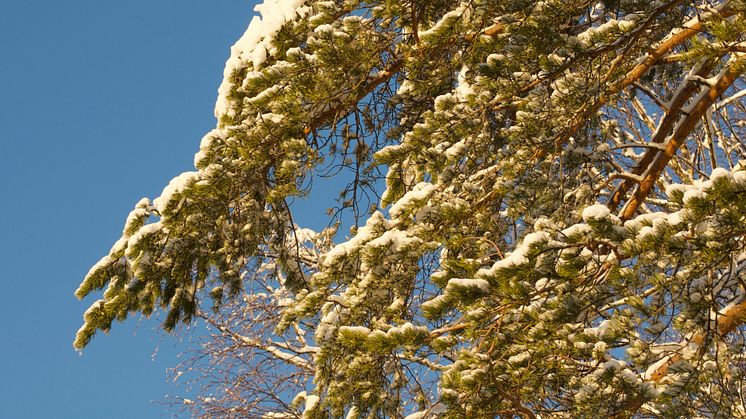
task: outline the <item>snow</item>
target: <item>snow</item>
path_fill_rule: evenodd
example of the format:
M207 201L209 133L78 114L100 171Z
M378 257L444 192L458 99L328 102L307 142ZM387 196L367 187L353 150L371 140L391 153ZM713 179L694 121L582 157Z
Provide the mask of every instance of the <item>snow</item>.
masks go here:
M427 30L419 32L419 39L426 42L431 37L441 33L449 27L453 25L456 21L462 18L467 9L467 3L461 3L457 8L444 14L442 18Z
M453 287L458 288L476 288L485 293L489 291L490 286L488 281L482 279L462 278L453 278L448 281L447 287L449 288Z
M634 232L638 232L644 227L650 227L656 225L656 219L657 220L666 220L668 216L666 213L660 212L656 212L652 213L642 214L630 220L624 221L624 227ZM662 226L662 224L657 224L657 225Z
M90 316L91 316L97 311L104 308L105 300L101 299L99 299L94 303L85 311L83 315L84 319L86 319Z
M149 216L149 211L145 208L137 207L129 213L127 217L123 231L123 235L125 235L132 231L138 223L140 223L143 218Z
M540 244L546 243L551 237L549 233L539 231L541 232L535 232L528 234L524 237L522 241L521 246L526 247L531 247L536 246Z
M308 228L303 228L296 226L293 233L298 242L302 242L314 243L317 239L320 234L314 231Z
M340 306L335 305L323 316L319 324L315 334L318 341L328 341L332 339L339 323L340 313Z
M628 32L632 30L636 25L635 22L627 20L623 20L618 22L618 28L623 32Z
M349 332L352 334L361 334L368 335L372 332L369 328L362 326L344 326L339 328L340 332L341 333L345 332Z
M329 24L323 24L321 25L320 25L314 29L314 32L319 34L326 33L334 33L334 29L335 30L333 26Z
M159 197L154 200L153 204L160 214L164 215L165 210L175 195L180 194L187 188L191 186L199 180L200 176L199 172L193 171L187 171L173 178L164 189Z
M527 352L522 352L522 353L515 355L512 356L508 358L508 363L515 365L519 365L524 363L528 360L530 359L531 355Z
M309 414L314 410L315 410L318 405L320 400L318 396L314 395L307 395L305 399L305 404L304 415L302 416L306 417L307 412Z
M457 85L455 89L456 94L460 97L464 99L475 94L475 92L473 88L468 81L466 76L469 70L469 66L463 65L460 71L457 76Z
M549 233L542 231L527 234L515 250L506 254L504 259L500 260L495 263L489 269L480 269L477 273L478 277L486 278L495 277L501 269L508 269L524 265L529 262L528 256L531 249L549 241L551 237Z
M729 180L733 178L732 174L727 170L723 168L719 167L713 170L710 175L710 180L714 181L717 179L721 178Z
M493 265L492 270L495 270L501 268L506 268L518 266L528 263L528 258L526 257L526 253L523 249L519 249L515 251L507 254L505 258L497 262Z
M690 189L693 187L689 185L684 185L677 183L675 183L670 185L666 186L666 194L670 197L677 193L684 194Z
M604 320L596 327L584 329L584 334L602 339L608 331L612 324L611 320Z
M162 229L163 225L159 222L149 224L145 225L129 238L127 244L127 250L128 252L132 249L136 248L141 241L146 238L156 233Z
M408 231L396 229L392 229L385 232L379 237L367 243L366 248L390 249L388 251L392 253L400 253L409 249L413 249L423 242L422 240L416 237L412 237Z
M200 142L199 151L195 154L194 159L194 165L197 169L208 162L204 162L207 158L210 150L211 150L217 139L225 139L224 133L225 134L224 130L217 128L215 128L203 136Z
M739 171L735 172L732 174L734 182L735 182L743 187L746 187L746 170L742 170L744 171Z
M273 96L274 96L282 90L282 84L276 84L268 88L255 95L255 96L248 100L248 103L254 105L258 103L265 102ZM260 114L258 119L263 120L261 119L271 120L274 122L280 122L276 121L276 117L273 117L272 114L266 113L268 114Z
M742 90L725 99L715 104L714 108L720 108L732 102L741 98L746 95L746 90Z
M322 266L329 267L337 265L340 260L359 251L364 244L372 240L375 236L375 232L384 221L383 215L377 211L368 218L366 225L357 230L357 234L351 239L345 242L337 244L325 255Z
M652 379L657 372L665 365L670 362L670 356L665 356L652 364L648 367L643 375L643 379L648 380Z
M411 322L407 322L399 326L393 327L386 332L388 337L392 337L396 335L408 333L417 333L415 332L427 333L428 329L423 326L414 326Z
M398 96L403 96L408 94L412 91L414 90L414 84L411 80L407 80L405 79L399 86L396 92L397 97Z
M327 244L331 246L331 236L295 226L286 244L294 246L301 242L300 251L316 252L314 260L303 259L305 273L318 270L311 278L309 290L302 290L297 299L278 294L277 304L284 308L288 324L300 325L311 333L315 330L314 344L318 344L319 357L314 359L312 355L300 357L295 350L278 342L273 346L263 340L268 345L266 352L275 358L306 368L312 373L318 359L333 359L329 367L333 376L320 378L338 383L336 377L356 371L348 363L365 363L365 356L374 355L379 346L394 348L389 355L406 355L411 341L413 348L417 348L423 338L430 336L426 327L406 323L394 326L408 320L419 321L420 308L439 308L448 305L456 309L427 325L443 323L468 328L466 334L444 327L442 334L433 334L445 344L447 338L452 338L454 343L448 343L457 362L467 358L471 364L465 377L481 377L475 371L488 363L500 374L500 368L521 374L526 371L511 371L511 366L522 366L533 357L535 362L547 362L542 357L556 354L542 354L530 346L536 342L522 344L536 331L550 335L544 342L557 342L558 347L575 347L594 351L591 361L584 353L581 359L572 359L575 351L560 351L568 355L568 371L573 374L574 362L585 363L581 373L612 371L614 380L635 384L640 377L616 361L603 362L615 355L608 348L627 338L632 346L649 338L648 334L637 335L622 330L629 325L602 319L614 315L612 310L583 311L579 317L573 315L566 320L557 315L567 295L571 298L576 282L583 284L579 302L594 304L611 290L619 289L619 294L613 294L622 299L607 305L622 310L654 280L655 262L661 261L663 269L671 270L672 263L679 262L685 267L689 254L677 258L668 253L652 256L653 250L641 255L634 253L644 246L623 246L625 242L652 235L666 239L677 232L671 225L678 226L690 239L694 232L711 235L722 227L705 221L689 227L683 221L693 220L695 213L690 209L670 213L647 213L627 222L630 230L615 228L610 231L596 227L621 223L607 206L599 204L584 206L604 197L595 186L608 189L613 185L600 183L613 169L604 169L598 160L590 160L587 179L583 168L578 177L567 181L550 167L548 171L533 170L535 165L517 165L520 154L531 148L523 145L526 133L536 131L536 141L547 141L556 121L543 117L547 115L563 118L561 106L567 106L567 115L572 116L574 102L566 99L564 103L546 103L540 94L549 94L550 77L539 75L542 79L537 88L511 103L511 97L503 98L500 82L517 83L537 77L530 71L515 71L516 80L501 76L485 84L478 72L471 74L461 61L477 64L469 55L470 49L466 48L463 56L454 55L452 65L447 71L458 72L456 89L435 99L435 108L448 110L434 117L426 111L409 116L407 106L401 107L404 117L414 118L401 124L404 130L418 123L409 133L403 133L403 143L379 151L376 156L386 156L389 173L387 185L396 185L390 181L395 176L403 176L399 183L408 189L402 190L403 196L390 206L387 220L379 211L370 216L365 226L353 231L352 238L325 253ZM195 159L195 165L201 172L186 172L173 179L154 202L154 206L164 218L161 223L144 224L152 211L149 201L142 201L128 216L124 233L132 235L119 240L111 252L118 254L129 247L137 261L164 260L164 267L169 261L167 257L175 254L171 246L152 246L153 238L160 238L163 226L173 229L172 243L178 243L179 238L197 236L205 232L220 240L221 227L203 226L206 222L191 220L204 220L214 196L226 197L223 189L203 188L199 182L214 182L215 177L240 173L241 178L229 179L236 190L231 190L228 199L235 210L236 230L247 236L269 232L279 239L287 233L287 229L277 229L272 213L267 216L266 207L252 199L253 184L245 179L261 179L251 164L242 159L262 159L261 153L254 153L256 145L271 141L290 156L286 161L295 162L294 150L284 147L290 139L262 135L281 123L301 129L316 108L306 114L305 100L310 100L312 109L315 95L307 96L301 88L310 87L303 83L296 85L296 77L303 77L310 67L313 73L309 84L322 79L325 66L312 67L302 59L305 52L313 52L314 47L302 41L287 51L288 63L275 63L266 70L266 60L278 55L272 40L281 28L301 12L303 0L268 0L255 8L262 16L253 19L249 28L233 48L227 63L216 109L216 116L224 116L241 109L249 117L244 121L229 121L225 117L221 123L237 125L217 129L205 136ZM520 128L518 123L527 122L525 134L516 131L515 137L506 136L507 145L496 141L487 143L492 125L479 126L482 118L468 107L475 104L485 106L488 94L495 97L490 106L503 102L516 108L517 123L510 122L511 128ZM707 197L707 188L716 188L729 179L746 184L746 172L731 173L724 168L716 168L710 176L710 182L699 182L693 185L670 185L666 191L689 202L696 197ZM557 65L567 63L569 71L556 75L555 93L579 93L576 87L588 85L588 80L571 71L576 62L572 54L561 48L551 49L563 55L551 54L547 57ZM462 42L463 38L450 39L439 31L447 32L453 26L474 33L466 14L451 10L429 31L422 32L423 43L430 34L432 41ZM573 153L589 159L615 158L608 145L617 138L604 138L599 141L576 140L572 145L558 150L561 154L572 147ZM626 21L603 21L607 11L603 10L591 24L604 23L579 36L589 44L596 43L606 30L618 37L616 30L629 31L635 26ZM516 197L531 196L554 191L561 197L568 184L572 190L576 182L588 184L585 190L576 189L573 196L579 200L554 204L534 202L526 203L526 212ZM428 84L419 79L415 82L405 80L399 87L398 94L413 94L413 100L430 105L437 89L424 89ZM102 259L89 274L95 281L105 283L115 269L136 268L130 265L117 265L117 260L125 264L127 259L117 259L112 255ZM231 103L236 88L240 89L241 81L236 79L238 69L242 75L246 70L249 78L267 75L266 84L249 82L246 86L265 86L255 90L252 98L243 98L241 103ZM483 325L500 324L504 329L493 332L495 351L487 357L478 345L469 348L474 336L478 337ZM206 205L183 205L190 211L182 231L165 212L172 211L187 197L193 196L199 199L207 195ZM321 25L311 24L305 35L324 34L315 38L323 47L328 33L335 37L341 21L328 24L328 17L316 19ZM505 63L503 73L525 68L515 61L511 48L498 48L510 57L499 54L490 55L487 60L490 64ZM577 386L563 388L571 398L572 389L581 388L577 398L610 389L593 382L579 382ZM227 233L225 247L209 255L210 262L222 267L223 250L234 252L241 243ZM301 114L283 115L286 103L276 103L280 93L283 100L294 97L302 104ZM426 276L435 269L441 269L434 283L442 285L446 282L442 295L422 304L422 300L433 293L435 285ZM319 413L319 396L304 395L306 416ZM359 343L367 342L345 353L344 357L323 357L338 349L338 344ZM675 203L668 205L657 194L651 205L643 210L678 209ZM473 217L454 215L445 210L459 205L468 209L467 205L474 205ZM653 289L641 303L652 305L659 294L668 296L665 282L658 291ZM581 267L577 280L570 278L561 269L565 262ZM483 233L500 247L499 251L473 238ZM327 7L339 7L340 14L357 12L342 9L342 2L328 2L329 6L313 5L317 11ZM687 293L692 301L703 299L704 292L689 286ZM503 333L509 337L514 330L526 331L518 340L503 342ZM321 395L332 394L334 389L318 387L312 390L310 380L307 389ZM606 274L608 266L630 274L620 278ZM574 336L583 333L582 342L566 337L560 329L571 329ZM375 65L365 68L369 63L361 62L363 74L373 73L383 67ZM244 266L243 271L251 271L253 264L228 260L232 267ZM595 243L604 243L614 250L613 254L595 250ZM636 365L645 365L663 354L635 360ZM429 417L431 412L427 410L409 415L409 419ZM684 278L676 286L684 287L691 278L679 274L670 280ZM370 25L371 37L382 28L375 22ZM664 178L661 182L685 180L683 175ZM464 123L448 130L455 118L463 118ZM284 156L275 160L274 154L268 164L284 164ZM361 16L347 16L345 21L353 25ZM495 293L487 298L459 298L480 296L491 291ZM560 174L574 173L575 168L566 170L560 165ZM636 263L646 263L644 271L636 271ZM323 240L324 251L311 246ZM418 408L407 405L400 412L410 412ZM619 144L624 140L624 129L619 128ZM473 7L469 2L460 2L462 9ZM514 173L528 170L526 179ZM621 282L628 277L634 279L632 285ZM280 221L285 227L291 222L289 217ZM634 323L630 329L641 330L640 323ZM298 72L284 72L292 65ZM538 182L520 183L530 177ZM568 314L574 314L575 307L568 306ZM295 264L290 267L300 273L300 266ZM386 345L373 345L380 340L386 340ZM510 47L514 41L506 37L505 41ZM574 225L579 214L583 222ZM490 284L498 284L502 286L493 290ZM649 356L640 349L639 357ZM540 182L550 178L551 185ZM471 348L474 353L461 356ZM397 32L394 43L402 36ZM531 283L541 296L532 291ZM166 257L160 259L160 248ZM255 256L251 252L244 261ZM262 166L263 161L259 160L255 166ZM553 113L543 113L551 107ZM445 122L437 118L452 118ZM571 378L581 380L581 374ZM698 250L686 243L688 249ZM259 252L266 250L262 243ZM564 321L584 322L568 324ZM515 171L509 164L516 163ZM448 394L449 389L444 389L442 394ZM98 314L89 312L89 318ZM481 45L476 51L483 53ZM400 189L390 188L398 194ZM534 232L529 233L534 222ZM442 264L435 262L439 256ZM359 358L356 351L364 353ZM484 16L478 16L483 24ZM562 363L564 359L553 358ZM179 292L188 292L182 287ZM671 305L680 302L671 300ZM268 263L260 269L267 269ZM356 326L349 323L369 326Z
M125 250L128 242L129 236L123 235L124 236L117 240L110 250L109 255L109 257L113 258L117 256L114 256Z
M349 411L345 417L345 419L358 419L359 415L359 413L357 407L353 406L354 407L351 407Z
M455 103L455 96L450 93L445 93L435 98L434 103L434 109L437 111L443 111L447 109L450 104Z
M297 419L297 415L291 413L283 412L269 412L262 415L262 419Z
M567 237L583 236L591 233L592 231L591 227L586 224L576 224L571 226L560 231L560 235Z
M706 196L704 192L702 190L698 189L688 189L684 194L683 198L683 202L685 205L689 203L693 200L700 199L704 199Z
M637 236L638 240L641 240L654 233L654 229L650 226L643 226L639 231Z
M556 65L560 65L564 64L565 58L555 53L550 54L546 56L550 61Z
M621 370L619 374L620 374L625 383L631 386L635 386L639 384L640 379L638 375L631 370L627 368L625 368Z
M84 279L83 284L85 284L89 279L103 270L107 269L109 265L111 265L114 261L111 257L107 255L102 258L90 268Z
M389 213L392 219L399 218L407 211L413 207L427 200L436 189L435 185L428 182L420 182L412 188L412 190L403 195L398 201L391 206Z
M487 57L486 62L491 65L495 65L498 64L506 59L506 55L497 53L492 53Z
M545 277L538 279L534 285L534 288L538 291L542 291L550 285L551 285L552 281Z
M610 215L610 211L608 207L604 205L600 204L596 204L585 208L582 212L582 217L584 221L589 222L593 220L599 220L606 219Z
M363 326L344 326L339 328L340 335L346 335L356 340L364 339L369 341L382 342L406 345L413 342L406 342L402 340L408 340L420 336L424 336L428 335L428 329L424 326L416 326L409 322L407 322L399 326L394 326L385 331L378 329L372 330Z

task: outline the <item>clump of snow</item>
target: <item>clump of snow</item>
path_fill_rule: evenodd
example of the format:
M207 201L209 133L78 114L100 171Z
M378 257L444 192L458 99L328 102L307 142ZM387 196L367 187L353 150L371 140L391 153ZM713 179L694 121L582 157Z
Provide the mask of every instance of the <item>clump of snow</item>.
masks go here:
M423 242L419 237L412 237L408 231L396 229L392 229L384 232L380 237L372 240L366 244L366 249L388 249L387 253L399 253L413 249L414 249Z
M683 198L683 202L685 205L696 199L704 199L705 197L705 193L700 189L690 189L685 192Z
M593 231L590 226L586 224L574 224L569 227L564 229L560 231L560 235L567 237L581 237L589 234Z
M134 234L128 239L127 246L128 251L137 247L140 242L144 239L156 233L161 230L164 226L159 222L148 224L142 227Z
M548 242L551 236L548 232L541 231L531 233L525 236L522 241L513 252L507 253L504 259L500 260L495 263L489 269L480 269L477 273L478 277L486 278L495 277L500 269L507 269L521 266L529 263L529 252L534 248Z
M686 214L682 211L678 211L673 213L668 216L668 223L672 226L677 226L683 222L683 218Z
M462 98L466 98L475 94L475 92L473 88L470 84L467 79L467 74L469 70L468 66L463 65L460 71L457 76L457 87L454 89L457 95Z
M310 414L313 410L315 410L318 405L320 400L318 396L314 395L307 395L305 399L305 407L303 417L305 417Z
M384 216L379 212L375 212L366 222L365 226L361 227L353 238L345 242L338 244L327 253L323 261L323 267L331 267L337 265L339 261L351 254L359 252L362 246L373 239L379 226L384 223Z
M671 197L679 193L683 195L688 190L692 188L693 187L689 185L679 184L671 184L666 187L666 196Z
M582 212L582 217L584 221L589 222L595 220L599 220L606 219L610 215L610 211L608 207L604 205L600 204L596 204L585 208Z
M445 93L435 98L433 107L437 111L443 111L447 109L451 105L457 102L456 98L453 94L449 93Z
M529 360L531 356L528 352L522 352L522 353L515 355L512 356L508 358L508 363L512 364L513 365L519 365L524 363Z
M314 29L315 34L316 33L320 33L318 34L327 33L333 33L334 31L334 27L330 24L323 24L318 26Z
M153 202L154 207L158 210L158 212L162 215L175 194L180 194L187 188L199 181L200 177L199 172L191 171L187 171L173 178L164 189L159 198L156 198Z
M643 375L644 380L649 380L655 376L661 368L670 363L671 357L669 356L665 356L660 359L648 367Z
M137 204L135 208L128 214L123 231L123 236L127 236L133 233L144 221L150 214L152 206L148 198L142 198Z
M466 143L465 140L461 140L450 146L444 153L447 159L452 160L458 158L462 154L466 147Z
M466 289L470 288L477 289L485 293L489 291L489 284L486 280L473 278L453 278L448 281L447 288L459 288Z
M618 27L620 31L624 32L628 32L632 30L636 25L633 21L624 20L619 22L618 23Z
M612 325L612 320L603 320L597 327L585 328L584 333L589 336L593 336L602 339L607 333Z
M435 185L427 182L420 182L395 203L390 208L389 213L392 219L398 218L413 207L427 200L431 195L435 189Z
M396 93L397 96L403 96L408 94L412 91L414 90L414 84L411 80L407 80L405 79L399 86Z
M734 181L744 187L746 187L746 171L744 170L740 170L742 171L737 171L732 174L733 178Z
M542 291L550 285L552 281L545 277L536 281L535 285L534 283L534 288L538 291Z
M653 227L649 226L644 226L639 230L637 238L641 240L649 236L653 235L654 231Z
M355 334L361 334L368 335L372 332L369 328L362 326L343 326L339 328L340 333L345 332L349 332Z
M419 33L419 39L424 42L426 42L432 37L442 33L452 26L460 19L464 17L467 10L467 4L464 2L455 9L444 14L443 17L430 28Z
M721 167L718 167L713 170L710 175L710 180L714 181L717 179L722 178L727 179L729 180L733 178L732 174L727 170Z
M320 234L313 230L306 228L296 227L292 233L295 237L297 241L302 243L305 242L311 243L315 242L318 238Z

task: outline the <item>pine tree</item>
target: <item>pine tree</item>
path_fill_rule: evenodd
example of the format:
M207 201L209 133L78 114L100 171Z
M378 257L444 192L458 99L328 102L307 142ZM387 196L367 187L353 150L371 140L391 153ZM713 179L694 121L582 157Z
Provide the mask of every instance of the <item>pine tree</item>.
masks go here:
M267 0L230 53L216 107L217 127L203 138L193 171L175 177L156 200L142 199L127 219L121 239L90 271L75 294L80 298L103 288L103 296L87 310L73 346L83 349L95 333L135 313L164 312L164 330L202 318L219 336L209 348L231 394L188 401L197 414L280 418L469 417L745 417L746 222L746 102L743 95L746 48L744 2L727 0L359 1ZM331 177L344 186L326 229L317 233L294 223L298 203Z

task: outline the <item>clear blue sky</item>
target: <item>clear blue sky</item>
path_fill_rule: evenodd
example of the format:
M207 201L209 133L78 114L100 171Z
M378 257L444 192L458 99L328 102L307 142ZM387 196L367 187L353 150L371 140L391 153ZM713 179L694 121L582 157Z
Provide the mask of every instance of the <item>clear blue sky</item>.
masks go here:
M139 418L172 416L161 403L165 394L178 392L166 379L165 368L174 365L182 344L153 332L155 321L134 319L114 327L110 335L98 335L80 357L70 345L90 299L80 303L72 294L89 267L106 253L120 232L127 213L141 196L157 196L171 177L189 168L202 135L214 126L213 107L229 46L242 34L252 14L253 0L174 0L82 1L23 0L3 2L0 8L0 183L0 253L3 300L0 306L2 329L0 344L0 418Z

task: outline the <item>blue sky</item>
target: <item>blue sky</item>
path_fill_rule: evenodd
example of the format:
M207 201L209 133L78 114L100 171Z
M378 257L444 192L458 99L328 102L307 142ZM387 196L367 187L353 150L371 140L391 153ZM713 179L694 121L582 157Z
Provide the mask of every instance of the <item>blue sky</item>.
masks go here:
M253 2L243 0L71 1L28 0L4 2L0 9L0 128L0 203L0 256L4 296L0 311L3 326L0 347L0 418L136 418L172 416L162 404L164 395L179 392L166 378L165 369L176 364L176 357L186 343L153 331L157 321L133 318L125 324L116 324L109 336L99 334L81 356L72 349L73 336L91 299L80 303L72 294L89 267L105 254L119 234L126 215L141 196L156 197L171 177L190 168L202 135L214 126L213 106L230 45L242 34L252 15Z

